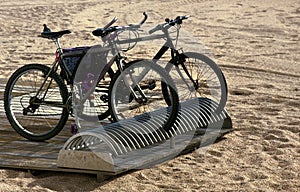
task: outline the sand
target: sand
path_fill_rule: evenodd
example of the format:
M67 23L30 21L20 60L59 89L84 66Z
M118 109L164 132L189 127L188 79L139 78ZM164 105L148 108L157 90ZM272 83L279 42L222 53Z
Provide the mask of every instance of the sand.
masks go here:
M188 15L192 17L184 23L183 28L206 46L225 74L229 89L228 102L226 107L232 118L234 131L209 147L206 151L199 149L148 169L139 170L120 175L102 183L97 183L93 175L49 172L34 176L22 170L0 169L0 191L190 191L300 191L300 72L300 1L263 0L205 0L145 1L135 0L123 1L91 0L83 1L75 0L67 2L62 0L40 2L36 0L15 1L1 0L0 5L0 66L0 84L5 84L10 74L19 67L27 63L49 63L53 60L54 44L36 36L42 31L42 24L46 23L55 31L69 28L74 33L61 39L64 47L95 44L99 40L91 35L91 30L102 26L115 16L119 17L118 24L135 23L141 20L143 11L147 11L149 15L148 24L154 26L168 17L172 18L178 15Z

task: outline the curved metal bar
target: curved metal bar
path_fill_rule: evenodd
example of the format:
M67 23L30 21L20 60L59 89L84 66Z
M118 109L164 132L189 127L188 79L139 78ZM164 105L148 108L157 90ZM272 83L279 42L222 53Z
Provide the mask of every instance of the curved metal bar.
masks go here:
M183 134L190 131L197 130L199 127L206 128L210 125L218 122L228 117L226 110L222 110L219 115L214 112L217 108L217 104L212 100L205 98L195 98L181 103L181 107L177 118L174 125L170 127L169 131L165 131L161 126L166 121L166 113L165 109L158 110L146 115L140 115L136 117L119 122L114 123L101 127L81 132L78 134L71 137L64 145L64 149L69 150L84 150L93 146L97 147L99 143L104 143L114 155L121 155L131 151L135 150L161 142L177 135Z
M114 155L119 155L123 153L118 153L118 151L122 151L119 147L119 149L116 148L111 139L108 139L111 137L104 136L100 134L96 134L91 132L82 132L77 134L72 136L72 137L68 139L66 143L64 144L63 149L66 150L76 150L76 146L75 149L74 149L73 145L75 144L76 145L78 144L78 140L82 140L82 137L86 136L90 136L101 139L103 141L104 141L111 150Z

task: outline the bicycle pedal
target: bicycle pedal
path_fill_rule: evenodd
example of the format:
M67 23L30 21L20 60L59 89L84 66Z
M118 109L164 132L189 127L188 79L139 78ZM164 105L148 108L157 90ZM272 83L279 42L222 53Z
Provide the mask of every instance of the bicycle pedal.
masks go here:
M73 134L74 135L79 133L79 131L78 126L74 123L73 122L70 126L70 130L71 134Z
M114 123L116 121L112 120L114 119L110 117L107 119L111 122L109 123Z

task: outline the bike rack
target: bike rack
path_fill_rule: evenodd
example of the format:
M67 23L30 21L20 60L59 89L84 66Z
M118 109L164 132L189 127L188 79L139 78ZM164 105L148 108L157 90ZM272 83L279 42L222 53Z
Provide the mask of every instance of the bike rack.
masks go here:
M85 170L92 170L102 172L102 174L118 174L125 171L144 167L167 160L187 151L188 150L197 148L211 144L219 137L231 131L232 125L231 119L226 110L222 110L219 114L213 112L217 106L214 102L206 98L197 98L181 103L181 107L176 121L171 130L167 132L157 128L162 123L160 117L160 110L151 113L151 118L145 114L138 116L134 118L83 131L75 135L68 139L59 153L57 163L57 167L69 168L73 168Z

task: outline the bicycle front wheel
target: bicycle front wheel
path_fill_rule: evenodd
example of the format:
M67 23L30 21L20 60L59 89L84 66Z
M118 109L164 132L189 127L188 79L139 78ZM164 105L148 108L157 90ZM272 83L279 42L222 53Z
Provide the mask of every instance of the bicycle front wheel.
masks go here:
M191 52L181 53L177 61L172 61L166 65L166 69L169 73L177 86L180 102L188 100L194 98L207 98L211 100L214 104L215 112L219 112L224 109L227 101L227 84L224 76L221 70L213 60L203 54ZM176 62L176 65L173 63Z
M68 93L67 88L62 79L57 73L52 72L46 81L45 78L51 69L46 66L38 64L30 64L22 67L15 71L9 79L5 89L4 98L4 104L6 115L10 123L17 133L30 140L37 141L43 141L52 138L60 132L64 126L68 118L68 112L64 104L66 104L68 97ZM46 84L42 85L44 81Z
M109 92L109 104L113 120L118 121L125 119L134 118L143 122L143 120L152 120L158 122L157 128L162 128L167 131L170 130L176 120L179 108L179 102L176 88L173 81L163 68L149 61L142 60L129 63L122 72L118 71L115 76L111 84ZM162 90L162 87L167 87L167 89Z

